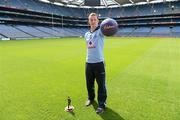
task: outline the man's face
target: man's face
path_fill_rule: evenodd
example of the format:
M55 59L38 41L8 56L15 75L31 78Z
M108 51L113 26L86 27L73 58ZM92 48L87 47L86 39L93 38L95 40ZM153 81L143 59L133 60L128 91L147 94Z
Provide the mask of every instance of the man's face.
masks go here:
M89 16L89 22L90 26L94 26L94 27L98 26L98 24L99 20L98 20L97 16Z

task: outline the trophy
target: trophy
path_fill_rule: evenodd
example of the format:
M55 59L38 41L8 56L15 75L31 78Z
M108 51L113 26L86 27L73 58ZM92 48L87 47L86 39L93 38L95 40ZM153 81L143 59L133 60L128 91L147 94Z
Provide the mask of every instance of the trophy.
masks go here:
M68 105L65 107L65 111L68 112L73 112L74 108L71 104L71 98L68 96L67 102L68 100Z

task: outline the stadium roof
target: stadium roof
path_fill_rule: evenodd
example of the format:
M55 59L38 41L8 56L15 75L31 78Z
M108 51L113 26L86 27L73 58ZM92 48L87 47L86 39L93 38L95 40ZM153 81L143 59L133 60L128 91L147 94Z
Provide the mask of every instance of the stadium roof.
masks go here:
M94 6L95 7L115 7L126 6L133 5L142 4L153 3L162 2L175 1L179 1L177 0L99 0L101 1L100 4L102 5L98 6ZM63 6L76 7L88 7L86 8L90 7L89 8L93 6L85 6L85 4L84 6L85 0L39 0L41 1L55 4Z

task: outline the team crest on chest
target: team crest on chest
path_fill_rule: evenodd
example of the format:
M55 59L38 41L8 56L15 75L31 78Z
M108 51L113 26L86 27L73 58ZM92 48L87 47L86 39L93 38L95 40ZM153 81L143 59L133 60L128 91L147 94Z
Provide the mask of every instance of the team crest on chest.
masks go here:
M95 48L95 45L92 39L93 38L92 35L92 33L89 37L89 40L87 42L87 47L90 48Z
M95 48L95 46L93 42L94 41L89 40L91 41L88 41L87 46L89 48Z

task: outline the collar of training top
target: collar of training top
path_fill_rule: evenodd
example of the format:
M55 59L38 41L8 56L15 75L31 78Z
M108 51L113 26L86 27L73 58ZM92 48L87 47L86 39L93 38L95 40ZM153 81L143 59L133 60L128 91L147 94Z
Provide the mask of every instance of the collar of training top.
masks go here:
M97 26L95 30L91 32L90 30L90 33L92 33L99 29L100 27L101 26Z

